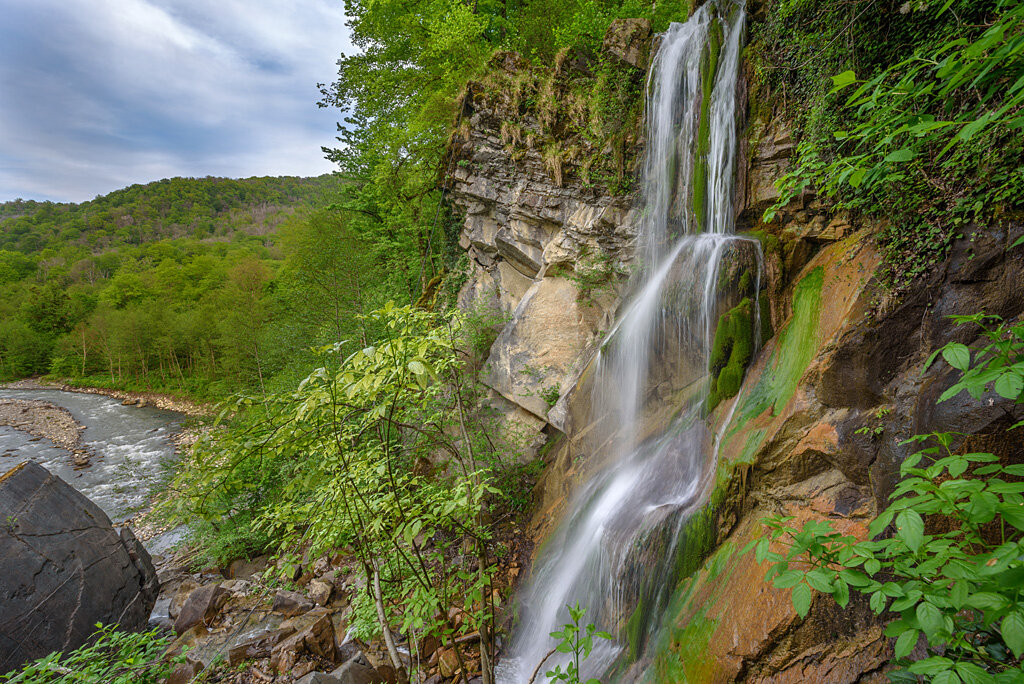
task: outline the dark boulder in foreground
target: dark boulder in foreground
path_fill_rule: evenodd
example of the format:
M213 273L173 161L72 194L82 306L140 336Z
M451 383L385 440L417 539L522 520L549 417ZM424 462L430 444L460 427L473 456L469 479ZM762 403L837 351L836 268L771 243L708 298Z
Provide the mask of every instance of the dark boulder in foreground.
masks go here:
M71 650L83 644L95 631L96 623L119 624L124 630L145 628L160 587L149 555L127 527L115 531L108 516L93 502L38 464L29 461L0 476L0 674L16 668L26 662L56 651Z

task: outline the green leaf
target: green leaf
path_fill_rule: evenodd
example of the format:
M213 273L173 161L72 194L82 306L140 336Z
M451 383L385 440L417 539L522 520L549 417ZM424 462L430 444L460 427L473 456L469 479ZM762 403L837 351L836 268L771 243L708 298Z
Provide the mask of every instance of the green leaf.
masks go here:
M967 684L991 684L996 681L989 673L979 666L973 663L967 662L958 662L954 667L954 669L963 681Z
M806 584L801 583L794 587L791 598L795 610L801 618L806 617L809 611L811 602L811 588Z
M930 641L935 642L935 638L944 626L944 620L941 611L935 606L930 603L923 602L916 608L916 615L923 631L925 632Z
M923 542L923 533L924 525L921 517L915 510L909 509L901 512L896 518L897 536L902 539L909 549L916 554Z
M1002 636L1004 641L1018 659L1024 652L1024 614L1020 609L1004 617L1001 627Z
M804 573L797 571L786 571L775 578L774 583L775 587L782 589L794 587L804 579Z
M1023 244L1024 244L1024 236L1020 236L1010 247L1010 249L1012 249Z
M931 679L931 684L961 684L961 681L958 675L952 670L948 669L940 672Z
M957 343L949 343L942 351L943 357L947 362L952 367L965 372L970 367L970 351L965 345Z
M840 91L857 82L857 78L855 72L851 70L847 70L837 75L832 76L833 87L829 93L832 94Z
M918 640L919 633L917 629L910 628L899 635L894 646L894 654L897 659L906 657L914 648Z
M886 162L892 162L901 163L909 161L913 159L917 156L916 152L907 148L902 148L888 154L883 161Z
M833 588L833 582L831 573L821 568L817 568L807 573L805 580L814 589L826 593L832 592Z
M862 168L858 168L853 171L847 182L854 188L858 188L862 184L866 174L866 170Z
M835 587L832 593L833 598L841 608L845 608L849 601L849 586L841 580L836 582Z
M984 611L989 610L999 610L1007 605L1008 599L1000 594L989 592L978 592L969 595L965 603L966 606Z
M953 667L953 661L948 658L940 656L934 656L912 663L908 668L909 671L915 674L930 676L934 676Z
M998 506L998 512L1004 520L1019 530L1024 530L1024 505L1017 505L1004 503Z
M1024 379L1019 374L1012 371L1008 371L999 376L994 385L995 391L1001 396L1007 399L1017 399L1020 395L1022 390L1024 390Z

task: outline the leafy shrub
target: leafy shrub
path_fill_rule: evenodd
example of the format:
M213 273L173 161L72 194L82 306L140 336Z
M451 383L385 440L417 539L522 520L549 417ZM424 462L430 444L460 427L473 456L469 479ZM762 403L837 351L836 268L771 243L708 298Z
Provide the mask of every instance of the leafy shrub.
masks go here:
M847 606L851 590L868 596L871 609L879 616L887 611L897 616L886 626L885 634L895 639L896 671L889 676L895 681L956 683L1019 682L1024 675L1024 603L1020 600L1024 575L1024 464L1004 464L992 453L958 453L953 447L957 437L949 432L915 436L910 441L924 446L901 464L902 479L891 496L893 502L869 526L867 542L836 532L829 521L808 521L801 530L786 525L792 518L776 517L764 520L770 535L752 543L758 562L769 561L767 577L777 588L792 588L793 606L802 617L810 611L813 589L830 595L841 606ZM1024 324L1009 325L995 317L980 315L955 317L959 322L982 325L984 343L974 352L960 343L948 344L939 351L948 364L963 372L962 378L939 398L942 402L966 390L977 400L988 389L1020 404L1024 399ZM918 657L915 648L924 640L926 656ZM772 543L782 544L781 551L772 551Z
M594 638L609 639L613 638L609 633L597 631L595 625L591 623L581 628L581 622L586 612L578 603L574 606L565 605L570 615L570 622L563 625L562 629L551 633L550 636L559 640L555 652L569 655L570 659L563 671L562 665L557 665L551 670L546 672L550 684L557 682L563 682L567 684L581 684L580 675L580 662L586 659L591 654L594 644ZM589 678L585 684L601 684L596 678Z
M884 2L857 9L847 4L785 0L762 26L756 43L761 87L781 96L796 123L799 140L795 169L780 181L781 200L765 214L765 220L809 186L830 199L836 209L847 209L887 221L879 238L888 262L888 280L896 287L905 286L945 256L951 243L972 224L991 220L1005 210L1020 206L1024 197L1024 174L1019 163L1024 147L1019 131L1024 124L1024 5L1018 0L934 0L906 4L897 16ZM838 94L852 88L852 95L842 100ZM820 73L836 74L829 83Z
M0 684L55 684L59 682L81 682L87 684L157 684L167 678L172 664L162 659L163 654L172 639L155 630L139 633L121 632L114 626L96 624L98 630L89 643L67 653L55 652L25 665L19 670L0 675Z

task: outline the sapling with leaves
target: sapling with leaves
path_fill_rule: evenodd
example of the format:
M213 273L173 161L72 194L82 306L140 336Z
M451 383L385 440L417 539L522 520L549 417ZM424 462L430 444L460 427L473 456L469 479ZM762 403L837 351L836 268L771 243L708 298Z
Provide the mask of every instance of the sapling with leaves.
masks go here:
M902 479L893 491L891 504L868 527L868 541L840 533L827 521L808 521L800 530L789 525L791 517L771 517L764 521L770 535L750 544L759 562L769 562L766 578L779 588L792 588L792 604L802 617L810 611L813 590L830 595L843 608L848 604L851 590L868 596L870 608L877 614L893 615L884 632L893 639L896 670L889 677L895 681L918 681L919 676L940 684L1024 681L1024 464L1004 464L992 453L960 453L955 433L932 433L907 440L922 447L901 464ZM1019 405L1024 399L1024 324L1008 324L993 316L978 315L954 317L959 323L981 325L983 342L975 351L959 343L950 343L937 352L954 368L963 372L961 378L939 398L943 402L965 390L977 400L989 389ZM925 655L915 649L923 639ZM1020 429L1024 422L1017 422L1009 430Z
M530 680L532 684L547 658L557 653L568 655L569 660L564 669L560 663L545 673L549 683L583 684L580 678L580 663L589 657L594 647L594 638L612 639L611 634L597 630L593 623L580 625L587 611L578 604L574 606L566 605L571 621L564 624L562 629L551 633L550 636L558 640L556 647L539 663ZM597 678L588 678L584 684L601 684Z
M202 467L189 468L189 487L203 502L219 501L211 515L223 516L259 484L237 481L238 473L251 473L272 486L254 498L261 504L252 512L256 531L284 546L303 535L310 543L309 556L350 548L367 581L354 600L353 628L362 639L381 635L400 678L408 677L405 661L391 635L392 626L409 635L414 653L418 639L432 633L454 650L461 671L468 677L467 659L455 637L479 630L484 682L491 682L494 595L489 504L502 493L494 486L492 472L499 448L471 408L472 378L465 377L466 352L462 349L461 318L457 312L437 313L391 305L367 315L366 328L382 331L375 342L311 373L294 392L273 396L248 408L263 418L245 423L242 431L227 430L198 452ZM460 607L463 619L456 620L450 608ZM338 344L324 351L331 355L344 347Z

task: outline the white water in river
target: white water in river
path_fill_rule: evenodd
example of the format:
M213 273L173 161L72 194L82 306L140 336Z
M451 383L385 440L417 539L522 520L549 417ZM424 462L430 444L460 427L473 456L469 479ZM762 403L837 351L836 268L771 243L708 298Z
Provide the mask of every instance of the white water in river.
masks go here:
M542 662L536 682L547 682L544 672L563 660L561 654L549 655L556 642L548 634L569 621L566 605L578 603L587 610L584 622L615 633L615 641L598 641L580 677L607 676L626 652L626 619L642 603L644 625L654 627L670 588L680 531L691 513L704 503L713 474L715 443L705 416L712 342L718 317L738 299L721 283L745 264L755 273L754 303L760 279L760 252L756 242L733 235L739 53L745 26L743 6L731 0L707 2L684 24L672 24L662 39L649 73L647 111L647 157L644 182L644 215L638 252L642 268L632 284L633 295L591 366L590 421L569 438L585 445L586 473L567 508L564 521L548 539L519 598L519 624L497 678L505 684L526 684ZM668 420L652 420L668 400L675 415ZM713 76L713 84L702 84L702 73Z
M0 475L28 458L35 461L91 499L116 523L124 521L149 503L151 492L165 474L165 467L175 460L175 448L171 438L180 428L183 415L150 407L123 406L120 400L96 394L65 392L54 389L0 389L0 398L45 401L67 409L78 422L86 426L81 441L93 455L90 466L77 470L72 467L70 453L47 440L10 427L0 426Z

